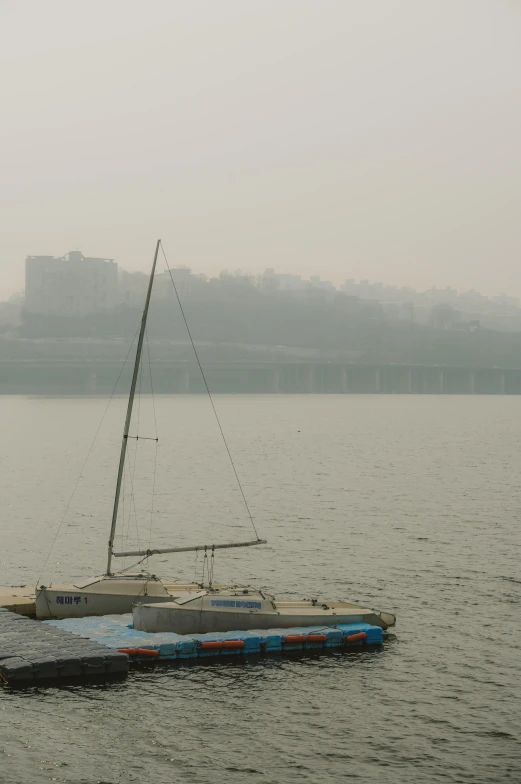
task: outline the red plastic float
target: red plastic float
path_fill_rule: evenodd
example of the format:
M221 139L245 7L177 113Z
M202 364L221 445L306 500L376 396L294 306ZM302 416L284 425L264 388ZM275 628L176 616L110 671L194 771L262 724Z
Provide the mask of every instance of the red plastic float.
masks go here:
M284 640L284 644L302 644L306 642L308 638L307 636L303 635L287 635Z
M366 632L361 632L354 634L350 635L345 638L345 643L352 643L361 642L366 640L367 636Z
M224 640L222 644L223 649L224 648L231 649L240 649L244 648L245 644L243 640Z

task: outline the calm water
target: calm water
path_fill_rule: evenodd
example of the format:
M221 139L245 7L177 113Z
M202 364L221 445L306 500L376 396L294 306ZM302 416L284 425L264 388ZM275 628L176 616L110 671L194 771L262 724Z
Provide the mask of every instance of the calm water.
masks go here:
M39 782L213 782L375 782L427 784L521 781L521 568L521 398L483 397L329 396L303 397L217 397L216 402L260 533L270 541L268 547L218 554L215 578L245 581L271 588L277 595L346 597L398 612L398 629L382 651L177 667L133 674L121 685L0 692L0 782L12 784ZM1 584L21 584L60 578L86 577L102 572L125 400L112 401L84 470L82 464L107 404L107 400L1 398L2 428L0 481L2 513ZM207 402L203 398L177 397L156 400L159 446L152 441L131 442L130 468L134 471L135 507L127 491L118 542L165 544L248 537L252 534ZM152 561L156 572L190 579L201 573L201 558L173 556ZM155 436L151 400L144 400L139 411L139 434ZM60 526L71 492L81 474L73 500Z

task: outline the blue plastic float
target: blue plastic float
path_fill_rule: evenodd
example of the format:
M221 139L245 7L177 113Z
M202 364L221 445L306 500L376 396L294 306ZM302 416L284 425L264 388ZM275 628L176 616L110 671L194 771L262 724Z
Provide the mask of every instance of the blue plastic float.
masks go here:
M43 623L127 654L134 661L168 660L225 656L241 656L266 653L315 650L345 647L349 648L358 645L379 645L383 643L384 631L379 627L364 623L343 624L336 627L300 627L284 629L273 629L187 635L180 635L173 633L148 633L132 628L132 614L44 621Z

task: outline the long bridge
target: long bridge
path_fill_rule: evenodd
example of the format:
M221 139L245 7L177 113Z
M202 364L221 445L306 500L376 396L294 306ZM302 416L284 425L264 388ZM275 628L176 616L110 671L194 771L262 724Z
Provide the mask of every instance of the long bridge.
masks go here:
M206 362L202 366L212 393L336 394L521 394L521 368L475 367L405 364L376 364L305 361L285 361L267 362ZM125 393L129 386L131 368L127 365L121 373L122 364L112 360L72 360L66 359L30 360L0 359L0 394L111 394L121 372L117 392ZM172 362L162 361L152 363L153 392L161 394L197 394L205 391L203 379L196 363L178 360ZM149 372L143 374L143 392L150 392Z

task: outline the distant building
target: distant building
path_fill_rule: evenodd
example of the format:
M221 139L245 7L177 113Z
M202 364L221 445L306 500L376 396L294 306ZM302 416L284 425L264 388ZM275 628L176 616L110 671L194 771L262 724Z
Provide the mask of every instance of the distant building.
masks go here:
M21 314L24 303L23 293L19 292L10 297L8 301L0 302L0 328L3 332L6 327L17 327L21 322Z
M142 272L130 272L120 269L119 273L118 288L118 298L119 304L123 304L132 307L138 307L144 305L145 296L150 276Z
M79 251L71 251L62 257L42 256L28 256L26 260L26 281L25 308L27 312L59 316L83 316L88 314L109 310L115 307L118 301L118 268L113 259L86 257Z
M173 277L181 302L190 298L195 277L188 267L179 267L171 269L172 279L169 272L156 273L151 297L155 301L167 302L176 298L172 281ZM133 307L141 307L144 302L150 276L141 272L128 272L120 269L119 280L119 302Z
M314 275L310 277L309 283L307 283L307 286L314 289L318 289L326 291L335 291L336 289L335 285L331 281L323 280L318 275Z
M276 273L272 267L265 270L263 277L265 285L272 286L278 290L283 291L300 291L305 288L305 284L300 275L279 273Z
M178 267L171 269L172 278L169 271L158 273L155 278L154 285L154 292L157 299L167 301L176 299L174 288L172 281L173 280L179 296L182 301L189 299L192 293L195 277L188 267Z
M285 273L276 273L273 268L267 268L263 275L263 281L264 285L272 286L278 290L283 291L299 292L311 289L317 289L329 291L335 291L335 285L330 281L324 281L317 275L311 276L309 280L303 279L300 275Z

